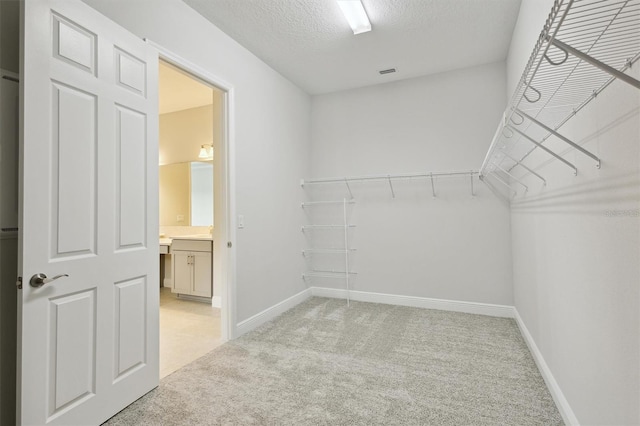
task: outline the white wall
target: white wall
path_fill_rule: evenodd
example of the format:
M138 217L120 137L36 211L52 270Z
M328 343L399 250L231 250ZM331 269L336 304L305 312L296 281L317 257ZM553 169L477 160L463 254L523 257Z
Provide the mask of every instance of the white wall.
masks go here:
M159 223L161 227L186 226L191 226L191 173L190 163L177 163L160 166L159 171ZM208 196L212 197L213 193Z
M521 3L518 20L514 30L507 60L507 94L509 100L512 96L519 82L525 67L530 58L533 49L543 28L544 24L550 13L554 0L521 0Z
M221 120L222 114L219 110L219 105L216 109L219 113L214 113L214 104L160 115L159 120L159 164L163 165L195 161L199 161L198 155L202 144L214 144L214 137L219 137L220 130L222 125ZM217 96L219 102L221 103L221 96Z
M393 184L397 196L393 200L388 183L352 184L356 202L351 219L357 226L351 237L357 252L353 257L353 269L359 273L352 286L355 290L486 303L512 305L510 229L509 209L497 199L476 178L475 185L476 197L471 196L469 177L439 180L436 184L437 198L432 197L430 183L425 180ZM505 63L497 63L432 76L313 97L312 110L312 178L479 169L505 104ZM342 198L346 193L344 185L339 185L332 194L308 187L306 196L313 198ZM341 220L327 212L309 219L318 223ZM340 288L345 285L340 281L315 280L314 285ZM309 245L340 243L309 237ZM343 265L337 260L335 270Z
M244 215L246 227L238 231L235 243L237 258L236 292L237 298L236 322L241 321L303 290L305 286L300 277L303 267L299 253L302 247L300 232L303 217L299 204L298 182L300 177L308 174L310 97L242 47L181 1L177 0L147 0L127 1L87 0L86 2L136 35L147 38L226 81L234 87L235 144L232 148L235 154L235 198L237 213Z
M562 128L561 132L602 158L602 170L595 169L593 160L554 142L550 145L578 166L579 174L576 178L567 167L539 153L528 160L547 180L548 184L543 190L534 178L525 178L531 189L527 196L512 203L512 217L515 306L536 343L577 419L582 425L640 425L640 100L640 91L620 81L614 83ZM509 59L509 82L517 81L553 1L524 0ZM640 80L640 66L633 66L633 75Z

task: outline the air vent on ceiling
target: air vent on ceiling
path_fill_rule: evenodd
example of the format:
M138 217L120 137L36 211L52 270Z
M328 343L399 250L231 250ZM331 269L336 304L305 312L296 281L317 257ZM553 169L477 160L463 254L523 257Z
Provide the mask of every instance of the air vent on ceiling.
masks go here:
M396 69L395 68L391 68L389 69L381 70L380 69L379 74L383 75L386 74L395 73L396 71Z

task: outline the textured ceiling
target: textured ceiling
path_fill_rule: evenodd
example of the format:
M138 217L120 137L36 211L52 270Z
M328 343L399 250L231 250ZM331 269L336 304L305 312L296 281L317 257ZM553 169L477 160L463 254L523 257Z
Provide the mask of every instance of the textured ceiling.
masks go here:
M335 0L183 0L189 5L280 73L311 94L324 93L409 78L505 60L518 14L521 0L362 0L372 24L373 31L354 36ZM397 68L396 74L379 75L378 70Z
M159 68L159 113L163 114L193 108L209 105L213 103L213 89L203 84L171 66L161 62Z

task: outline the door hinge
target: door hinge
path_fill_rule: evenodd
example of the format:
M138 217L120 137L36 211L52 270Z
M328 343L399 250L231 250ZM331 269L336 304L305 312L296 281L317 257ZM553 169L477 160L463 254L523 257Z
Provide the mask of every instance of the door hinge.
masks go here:
M16 280L16 285L18 289L22 289L22 277L18 277L17 282Z
M232 242L230 241L227 242L227 247L230 248L232 247Z

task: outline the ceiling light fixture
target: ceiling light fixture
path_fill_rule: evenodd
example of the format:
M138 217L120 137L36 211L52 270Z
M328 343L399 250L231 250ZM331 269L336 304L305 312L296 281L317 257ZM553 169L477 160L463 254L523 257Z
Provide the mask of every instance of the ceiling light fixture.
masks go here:
M212 160L214 155L213 148L214 147L210 144L202 144L201 147L198 157L198 158L208 160Z
M336 0L355 35L366 32L371 31L371 25L361 0Z

